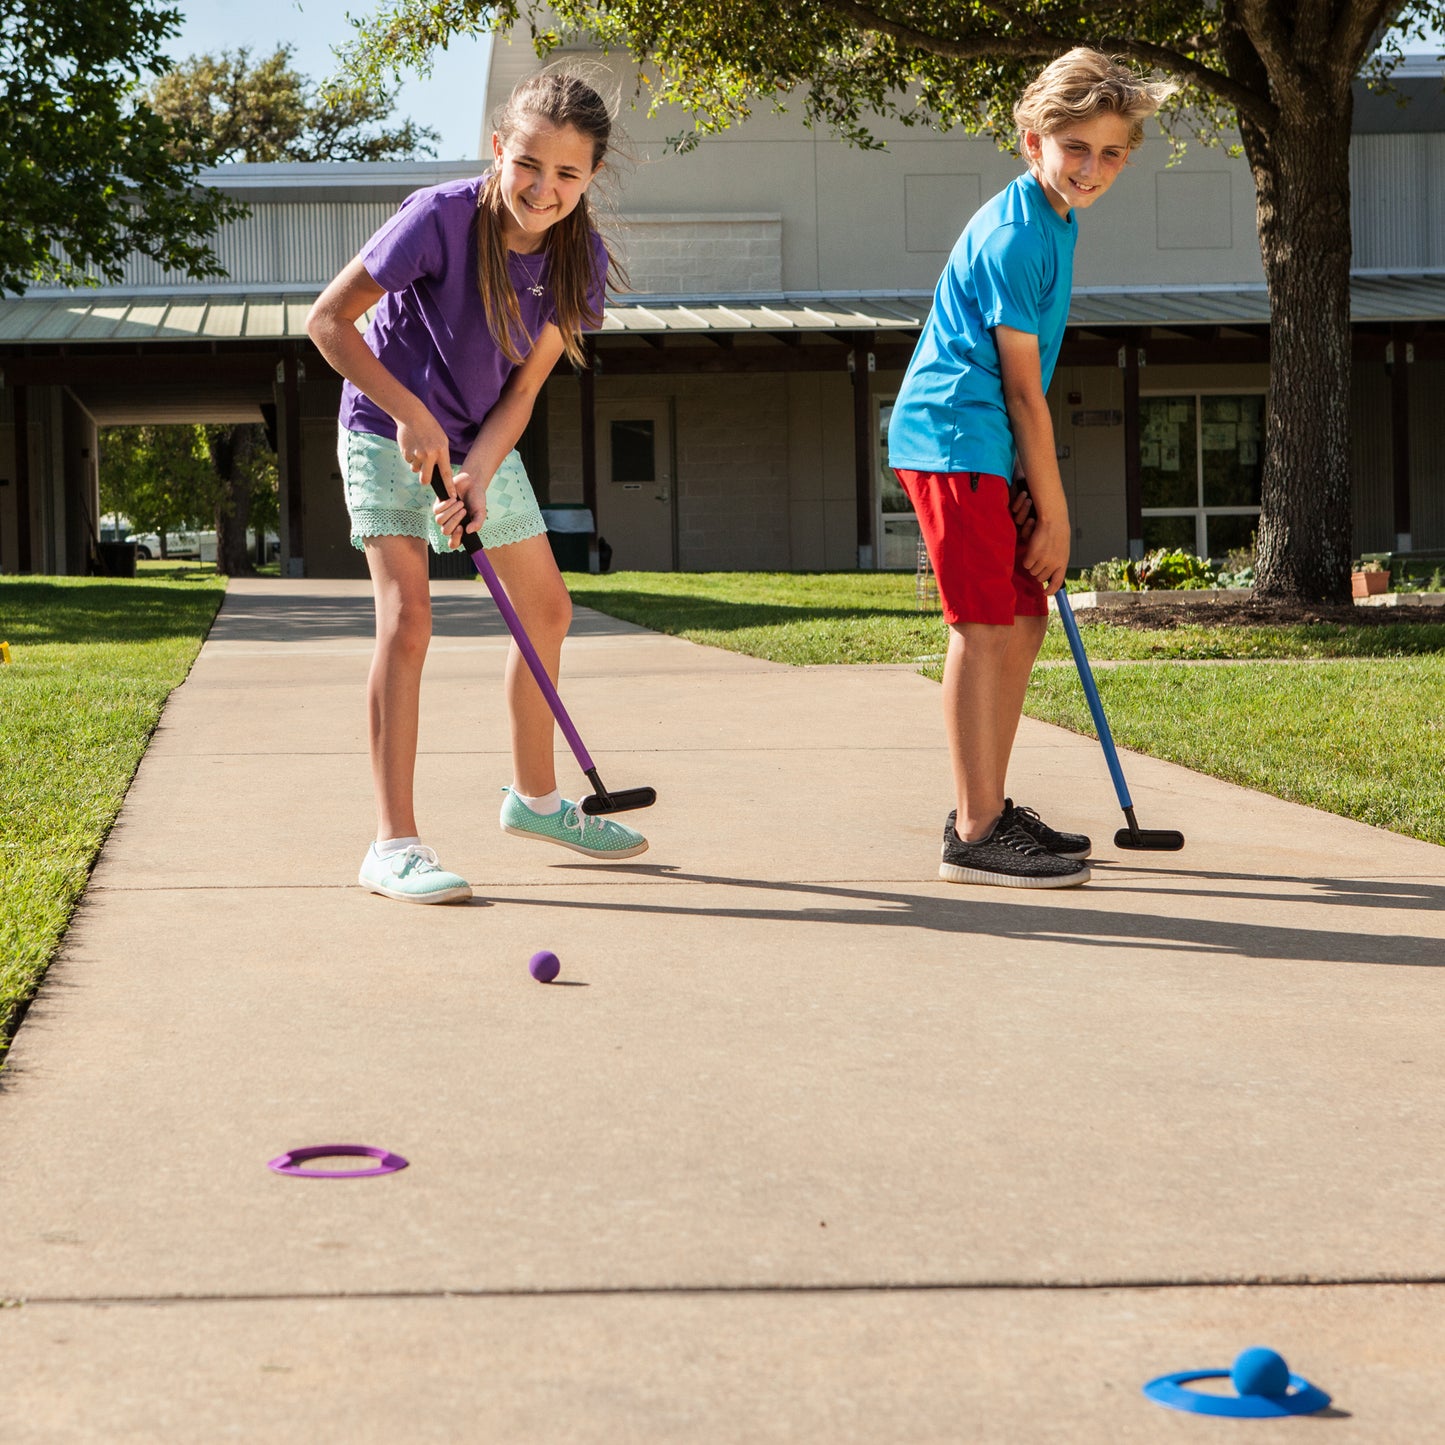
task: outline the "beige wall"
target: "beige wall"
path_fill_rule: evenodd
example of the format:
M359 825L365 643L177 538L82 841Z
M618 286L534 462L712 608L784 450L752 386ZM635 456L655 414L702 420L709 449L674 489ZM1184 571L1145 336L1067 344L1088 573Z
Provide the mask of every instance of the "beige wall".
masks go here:
M868 152L801 125L797 101L784 116L765 111L680 156L667 150L666 139L689 128L685 115L671 110L651 119L640 108L620 114L637 162L622 171L614 194L619 215L642 231L652 217L732 214L777 215L781 239L781 287L786 290L931 290L955 238L975 208L1019 175L1020 163L989 140L880 122L875 130L888 149ZM1263 279L1255 228L1253 184L1247 165L1219 150L1193 145L1180 165L1168 167L1169 145L1155 126L1108 198L1081 218L1075 285L1258 283ZM488 92L488 113L537 62L525 44L495 45ZM624 96L631 96L635 72L623 57L595 57L617 76ZM701 265L694 291L769 290L724 285L722 264L710 284ZM634 289L646 290L650 261L641 256Z

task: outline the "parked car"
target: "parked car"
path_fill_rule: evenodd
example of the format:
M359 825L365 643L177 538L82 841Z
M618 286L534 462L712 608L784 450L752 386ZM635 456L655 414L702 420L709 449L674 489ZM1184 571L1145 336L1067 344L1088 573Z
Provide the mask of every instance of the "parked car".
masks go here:
M215 561L215 533L179 530L166 532L166 555L168 559ZM153 560L161 557L161 540L157 533L129 534L125 540L136 542L138 560Z

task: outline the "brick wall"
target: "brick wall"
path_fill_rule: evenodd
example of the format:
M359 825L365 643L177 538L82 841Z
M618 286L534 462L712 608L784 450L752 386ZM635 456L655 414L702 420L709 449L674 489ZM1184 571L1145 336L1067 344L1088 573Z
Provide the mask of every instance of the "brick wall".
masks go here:
M645 295L723 293L778 293L782 288L782 223L780 217L764 215L657 215L626 218L611 226L608 233L628 271L632 291Z
M789 569L790 560L789 453L789 396L779 377L764 375L719 378L703 376L599 378L595 395L599 405L632 397L672 398L676 456L675 489L678 522L679 564L682 570ZM548 383L551 500L580 502L582 495L578 383L559 376Z

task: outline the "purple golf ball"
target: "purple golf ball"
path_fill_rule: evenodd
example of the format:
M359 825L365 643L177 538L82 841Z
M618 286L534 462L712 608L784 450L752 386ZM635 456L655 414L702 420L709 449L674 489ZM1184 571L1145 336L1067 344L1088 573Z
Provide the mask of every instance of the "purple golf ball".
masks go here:
M560 971L560 963L556 955L549 950L542 950L533 954L529 962L529 970L533 978L539 982L550 983L557 977Z

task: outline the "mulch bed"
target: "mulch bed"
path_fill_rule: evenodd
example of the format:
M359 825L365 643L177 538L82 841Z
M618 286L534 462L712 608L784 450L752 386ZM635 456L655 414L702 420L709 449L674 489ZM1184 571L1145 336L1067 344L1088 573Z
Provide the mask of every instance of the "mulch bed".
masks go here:
M1085 609L1077 614L1082 625L1105 624L1142 630L1166 630L1187 625L1271 626L1305 624L1376 627L1435 625L1445 624L1445 611L1431 607L1356 607L1350 604L1306 603L1256 598L1172 603L1153 593L1146 605Z

